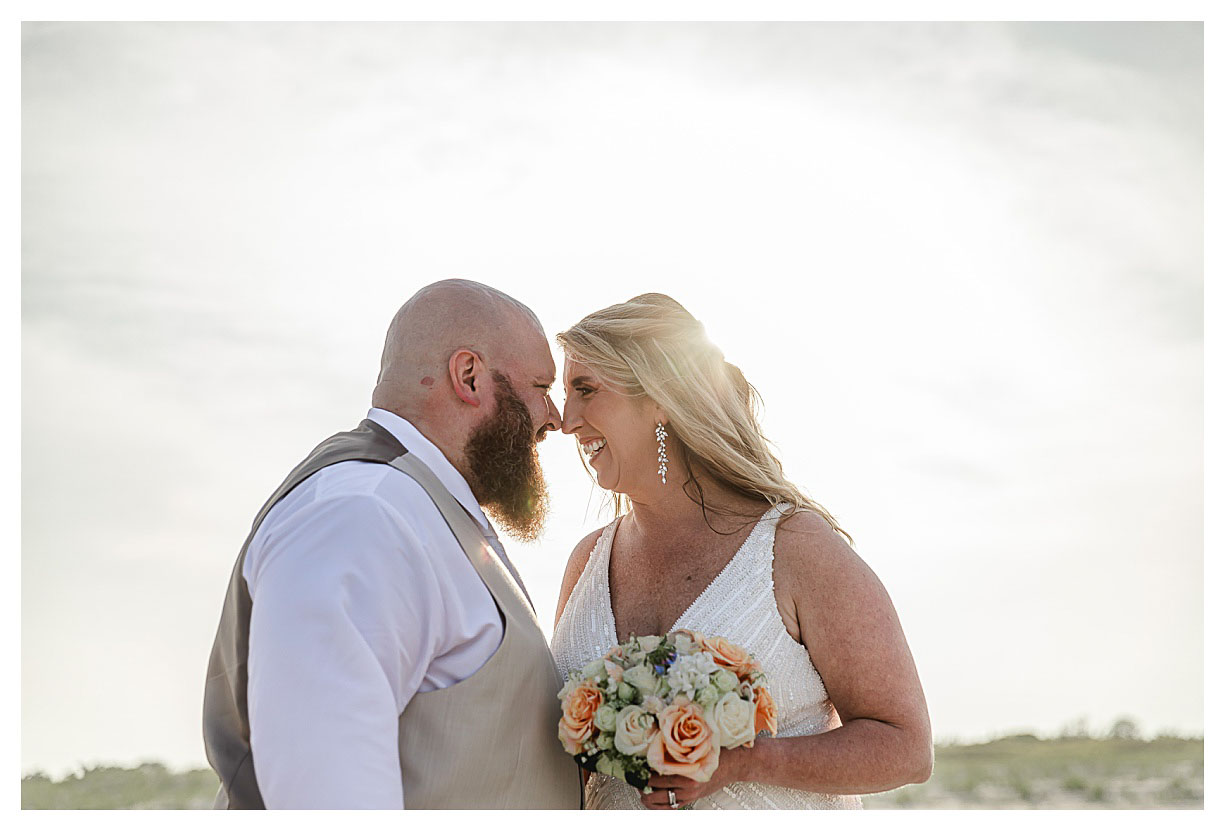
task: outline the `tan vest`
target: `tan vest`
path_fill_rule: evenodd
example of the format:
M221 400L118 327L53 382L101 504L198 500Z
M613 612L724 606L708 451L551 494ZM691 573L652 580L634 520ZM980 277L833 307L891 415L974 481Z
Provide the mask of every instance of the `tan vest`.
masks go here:
M367 419L356 430L335 435L318 446L287 478L260 511L234 567L210 661L204 701L204 738L207 758L222 782L214 808L264 808L252 761L247 706L247 650L252 603L242 572L247 548L268 511L298 484L323 467L349 460L387 463L416 480L433 500L497 605L504 622L504 636L497 650L475 674L453 686L414 695L398 720L399 751L405 808L577 809L581 799L580 771L557 739L561 679L530 604L473 519L420 460L410 455L388 431Z

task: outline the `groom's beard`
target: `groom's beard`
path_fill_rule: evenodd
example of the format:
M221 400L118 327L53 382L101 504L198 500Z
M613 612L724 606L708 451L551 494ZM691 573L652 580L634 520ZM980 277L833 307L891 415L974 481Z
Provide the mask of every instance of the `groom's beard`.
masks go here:
M537 442L544 437L546 430L534 431L528 407L517 395L505 375L496 371L491 374L495 383L495 412L473 430L465 446L467 478L479 505L514 538L525 541L535 540L541 535L548 506L547 489L537 451Z

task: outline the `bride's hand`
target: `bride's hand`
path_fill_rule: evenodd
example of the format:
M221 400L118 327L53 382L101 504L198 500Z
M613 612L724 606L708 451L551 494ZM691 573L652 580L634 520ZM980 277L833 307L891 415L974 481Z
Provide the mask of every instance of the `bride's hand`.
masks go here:
M668 790L674 791L677 809L688 806L698 799L721 789L727 784L744 779L743 770L748 757L748 748L741 747L729 750L723 750L720 755L719 764L710 780L706 782L697 782L685 776L653 774L647 782L653 792L642 794L641 801L646 809L657 809L672 810L668 796Z

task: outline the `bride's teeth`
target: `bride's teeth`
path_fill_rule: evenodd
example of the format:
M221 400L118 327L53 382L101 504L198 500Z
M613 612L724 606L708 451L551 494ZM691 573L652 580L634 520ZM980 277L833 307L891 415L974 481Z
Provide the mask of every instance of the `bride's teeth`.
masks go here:
M592 458L597 453L605 447L606 443L604 440L594 440L594 441L586 443L581 446L581 449L588 459Z

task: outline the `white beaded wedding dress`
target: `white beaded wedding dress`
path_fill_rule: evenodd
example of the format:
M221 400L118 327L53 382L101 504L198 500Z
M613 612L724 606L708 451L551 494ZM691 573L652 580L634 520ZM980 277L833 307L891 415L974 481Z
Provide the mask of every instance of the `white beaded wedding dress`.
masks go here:
M744 543L722 571L672 626L724 637L748 650L761 664L778 710L778 737L816 734L841 726L823 684L806 651L786 631L775 600L773 577L773 547L779 508L772 508L759 520ZM558 621L550 647L563 676L582 667L618 643L608 581L608 562L620 517L605 528ZM694 802L694 809L861 809L860 797L817 793L738 781ZM586 809L642 809L639 791L619 779L592 772L585 790Z

